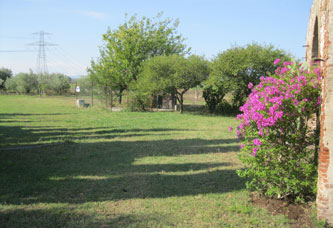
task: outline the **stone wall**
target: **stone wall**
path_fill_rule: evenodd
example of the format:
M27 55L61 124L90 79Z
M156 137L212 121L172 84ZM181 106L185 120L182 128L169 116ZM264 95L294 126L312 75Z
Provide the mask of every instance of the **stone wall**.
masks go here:
M314 0L310 14L306 44L307 49L306 54L307 61L317 60L323 70L322 93L321 118L320 121L321 128L320 141L319 161L318 176L318 191L317 196L318 218L327 220L329 224L333 225L333 158L331 159L333 151L333 43L333 0Z

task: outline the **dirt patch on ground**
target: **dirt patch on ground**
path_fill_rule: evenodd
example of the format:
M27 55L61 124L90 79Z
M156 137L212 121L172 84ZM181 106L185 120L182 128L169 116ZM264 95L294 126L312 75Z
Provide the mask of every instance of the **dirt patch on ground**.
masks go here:
M287 201L267 198L259 195L258 193L251 193L250 202L255 205L268 210L271 214L275 215L278 214L282 214L286 216L290 219L290 223L291 227L295 228L313 227L313 219L312 214L313 210L312 209L314 203L304 204L293 204Z

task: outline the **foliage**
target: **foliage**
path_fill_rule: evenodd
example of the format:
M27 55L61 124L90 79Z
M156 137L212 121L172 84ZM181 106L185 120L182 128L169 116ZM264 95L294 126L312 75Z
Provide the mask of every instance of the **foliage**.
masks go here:
M216 106L221 102L224 97L226 93L225 92L221 87L211 86L205 86L203 92L203 96L208 107L210 113L214 113L215 111Z
M7 90L12 90L17 92L21 94L28 94L34 92L35 94L38 90L39 95L47 91L50 93L62 94L66 92L70 87L70 78L62 74L57 73L49 74L35 74L31 71L28 73L19 73L13 77L10 78L6 81L5 86Z
M77 83L79 87L80 85L80 95L86 96L90 96L91 94L92 82L90 76L83 76L75 80ZM95 93L97 91L96 89ZM99 88L98 86L97 88Z
M220 63L218 58L216 58L211 62L210 66L211 70L208 78L202 83L203 89L203 96L205 100L207 106L210 113L214 113L218 104L222 102L223 99L228 92L230 92L231 84L230 80L226 80L226 78L222 76L220 68L222 67Z
M246 138L241 147L240 158L242 162L246 165L246 169L238 171L238 174L242 177L247 177L251 179L247 182L247 188L259 190L267 195L283 198L289 198L298 201L305 200L314 195L316 190L317 161L318 157L316 149L316 145L318 142L318 128L309 125L309 121L316 117L319 112L320 102L320 81L321 77L319 68L301 66L291 62L285 62L283 66L279 66L276 70L274 74L267 77L261 77L259 85L255 86L250 82L248 86L251 90L248 100L240 109L243 112L236 117L241 121L237 131L238 136ZM280 59L276 59L275 64L279 64Z
M0 68L0 89L4 89L5 87L5 83L7 79L11 78L13 74L11 70L6 68L2 68L4 67Z
M145 17L138 19L134 16L127 20L116 29L111 31L110 27L103 36L104 44L100 50L100 58L91 62L91 66L89 70L92 80L100 84L109 86L111 82L114 87L119 90L120 102L122 91L127 90L131 81L136 79L141 71L142 63L147 60L155 56L161 55L180 54L187 54L189 51L183 43L184 39L181 35L177 34L178 20L173 20L168 18L164 20L160 20L162 14L152 19Z
M38 89L38 82L37 75L33 74L31 71L28 73L19 73L13 77L7 80L5 84L6 89L13 90L21 94L28 94Z
M8 90L16 91L17 85L17 79L13 77L14 78L8 78L10 79L6 80L5 84L5 88Z
M256 85L260 82L259 78L268 73L274 73L275 68L273 62L276 59L281 59L281 61L289 61L290 59L289 55L284 51L280 49L276 49L271 45L260 45L256 43L250 44L243 47L234 47L219 54L214 60L212 66L212 76L218 84L216 84L217 87L222 86L231 90L233 94L233 104L237 107L243 105L251 91L246 87L250 82Z
M230 81L224 81L223 79L217 71L218 66L215 60L211 65L211 71L209 75L209 78L202 83L203 89L203 96L208 107L210 113L214 113L217 105L222 102L223 99L230 89Z
M63 74L58 73L54 73L54 74L45 75L44 77L47 77L47 89L48 89L56 93L61 95L67 92L70 88L70 81L71 81L70 77L67 76Z
M115 30L108 29L107 33L103 35L103 39L105 42L104 52L106 61L110 61L111 66L118 68L118 72L121 72L125 76L127 80L137 79L136 78L140 72L141 63L146 60L155 56L186 53L189 51L183 43L184 39L182 36L177 34L177 28L179 24L178 20L173 21L172 19L159 20L162 15L160 14L152 19L144 17L139 20L134 16L127 20Z
M216 106L215 113L220 114L231 115L235 115L239 113L239 109L238 109L225 99L221 99L223 100Z
M179 55L171 55L167 56L158 56L149 60L144 63L143 70L137 82L137 87L146 92L146 95L151 94L171 93L175 95L180 105L180 112L183 113L183 96L189 89L197 86L208 77L209 73L208 62L201 57L200 56L192 55L187 58Z
M149 95L139 90L134 91L136 92L131 92L130 94L129 101L127 109L130 111L137 112L142 112L149 111L147 110L151 107L152 101L152 96Z

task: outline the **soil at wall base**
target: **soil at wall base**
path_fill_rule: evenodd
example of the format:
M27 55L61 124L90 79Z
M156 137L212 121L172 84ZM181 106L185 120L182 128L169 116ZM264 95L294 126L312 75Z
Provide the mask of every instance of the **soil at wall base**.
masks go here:
M306 204L294 204L284 200L273 199L267 198L253 191L250 195L250 202L254 205L263 208L267 209L270 213L274 215L278 214L282 214L288 217L290 221L290 226L294 228L301 228L310 227L308 228L314 227L313 214L313 208L316 202L310 202Z

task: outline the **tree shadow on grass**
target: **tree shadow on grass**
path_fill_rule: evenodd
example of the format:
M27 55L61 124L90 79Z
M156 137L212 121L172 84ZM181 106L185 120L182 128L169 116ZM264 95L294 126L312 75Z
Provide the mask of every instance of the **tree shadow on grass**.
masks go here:
M207 140L201 139L180 139L178 140L129 141L120 141L97 143L83 143L64 145L46 148L29 149L22 151L4 151L0 153L0 203L15 204L26 204L42 202L55 203L61 202L66 203L77 203L138 198L162 198L174 196L182 196L213 193L224 193L244 189L244 181L238 177L232 161L220 162L202 162L200 157L194 162L183 161L179 164L175 164L177 156L197 155L201 156L216 153L224 154L238 151L239 147L235 145L228 145L236 142L236 139ZM148 159L148 163L140 163L140 159ZM224 156L234 156L233 153ZM169 157L171 161L165 161Z
M116 129L99 127L97 128L60 128L38 127L31 127L27 126L23 127L19 126L10 126L0 125L0 152L3 147L7 150L11 147L15 148L19 147L14 144L18 144L23 147L28 146L32 144L41 144L50 142L55 143L59 142L61 143L75 140L94 139L103 139L124 138L141 136L164 135L170 132L175 132L192 131L189 129L179 129L165 128L143 129ZM29 121L23 121L26 122L31 122Z
M18 116L49 116L66 115L73 114L71 113L0 113L0 118L16 118Z
M16 123L23 122L36 122L38 121L26 120L25 117L44 116L58 116L65 115L69 115L72 113L37 113L33 114L29 113L0 113L0 123L11 123L18 122Z
M213 193L224 193L244 189L244 181L238 177L232 159L233 153L239 150L237 139L221 139L209 140L197 138L184 139L144 140L137 141L137 136L162 136L166 134L175 134L181 131L195 131L188 129L154 128L150 129L121 129L100 127L96 128L69 128L5 126L1 125L0 130L0 142L9 144L24 143L28 144L35 143L42 138L55 139L63 137L93 138L99 140L98 142L64 144L41 148L25 148L21 150L12 150L0 151L0 204L27 204L43 202L50 203L71 203L80 204L86 202L91 202L139 198L163 198L175 196L186 196ZM204 158L217 153L219 157L218 162L213 155L209 160ZM104 141L106 139L119 137L118 141ZM120 140L123 138L130 138L125 141Z

